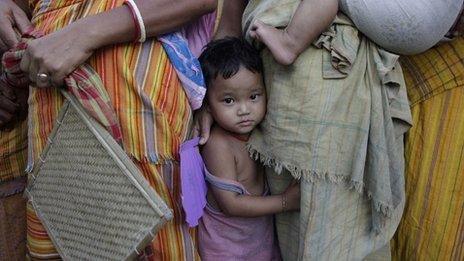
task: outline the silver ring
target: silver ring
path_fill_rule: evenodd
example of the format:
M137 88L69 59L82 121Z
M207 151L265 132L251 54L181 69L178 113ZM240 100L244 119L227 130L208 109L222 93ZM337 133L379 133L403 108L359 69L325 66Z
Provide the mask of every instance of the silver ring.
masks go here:
M37 73L37 79L43 82L47 81L47 80L49 77L49 75L45 73Z

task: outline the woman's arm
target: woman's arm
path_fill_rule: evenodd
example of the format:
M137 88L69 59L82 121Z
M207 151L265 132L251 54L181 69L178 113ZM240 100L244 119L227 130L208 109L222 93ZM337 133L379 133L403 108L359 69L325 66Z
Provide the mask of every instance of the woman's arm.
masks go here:
M136 3L142 15L148 38L165 33L171 32L190 22L204 14L214 11L217 5L217 0L175 0L164 0L148 1L138 0ZM127 6L123 6L101 14L87 17L76 22L76 31L80 31L93 40L93 50L110 44L133 41L135 28L131 15Z
M37 73L45 73L50 76L52 85L58 86L62 84L64 78L92 55L95 50L108 45L134 41L135 27L130 10L127 6L121 6L106 12L80 19L62 29L31 42L26 51L21 62L21 69L29 74L30 80L36 83L38 87L49 87L51 82L45 79L41 80L37 78ZM158 0L144 1L135 1L142 15L148 38L161 34L173 31L192 20L215 9L217 0Z
M223 38L227 36L231 36L240 37L242 34L242 30L241 23L243 12L246 6L247 1L243 0L224 0L222 15L215 37L217 39Z

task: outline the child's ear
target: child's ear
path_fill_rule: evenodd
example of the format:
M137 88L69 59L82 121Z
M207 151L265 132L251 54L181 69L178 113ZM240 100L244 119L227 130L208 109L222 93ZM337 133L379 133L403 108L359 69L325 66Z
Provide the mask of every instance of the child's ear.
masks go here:
M208 113L211 113L211 110L209 105L207 101L205 104L205 108Z

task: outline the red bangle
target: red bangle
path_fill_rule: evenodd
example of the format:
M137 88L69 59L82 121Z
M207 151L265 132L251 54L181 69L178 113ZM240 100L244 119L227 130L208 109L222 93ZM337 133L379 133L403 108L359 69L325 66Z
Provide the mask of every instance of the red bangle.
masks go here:
M136 16L135 11L131 5L126 2L128 1L124 1L124 5L125 5L129 8L133 21L133 22L135 26L135 35L134 42L138 42L141 36L141 32L139 24Z

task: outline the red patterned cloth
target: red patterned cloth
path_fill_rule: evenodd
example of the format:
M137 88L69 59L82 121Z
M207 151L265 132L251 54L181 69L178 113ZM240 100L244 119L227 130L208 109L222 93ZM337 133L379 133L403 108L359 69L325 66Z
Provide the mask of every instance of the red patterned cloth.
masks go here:
M102 82L98 74L87 64L81 65L65 78L65 83L66 89L76 97L90 115L105 127L116 141L121 142L122 138L121 128L114 110L110 104L110 100L106 92ZM10 88L26 88L30 83L28 77L20 70L20 63L25 50L29 42L34 39L42 37L43 33L38 30L31 30L23 35L22 40L12 49L4 54L2 60L3 72L0 78L0 84Z

